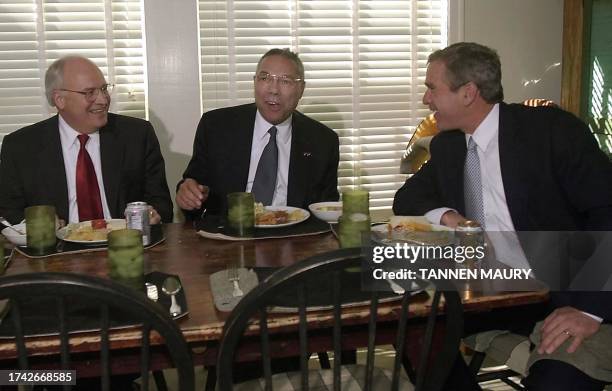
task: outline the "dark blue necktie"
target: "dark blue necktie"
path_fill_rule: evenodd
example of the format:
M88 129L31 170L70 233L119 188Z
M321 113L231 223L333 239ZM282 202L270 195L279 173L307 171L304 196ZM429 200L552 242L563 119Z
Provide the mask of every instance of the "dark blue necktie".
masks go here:
M252 188L252 192L256 201L264 204L265 205L271 205L276 185L278 164L278 148L276 142L277 128L273 126L267 131L270 135L268 143L265 147L259 160Z

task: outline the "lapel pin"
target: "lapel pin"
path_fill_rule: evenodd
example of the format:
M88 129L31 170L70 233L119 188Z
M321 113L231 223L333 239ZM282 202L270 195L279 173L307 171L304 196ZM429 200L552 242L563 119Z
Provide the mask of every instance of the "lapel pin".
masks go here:
M311 152L304 152L303 155L305 157L311 157L312 153L311 155Z

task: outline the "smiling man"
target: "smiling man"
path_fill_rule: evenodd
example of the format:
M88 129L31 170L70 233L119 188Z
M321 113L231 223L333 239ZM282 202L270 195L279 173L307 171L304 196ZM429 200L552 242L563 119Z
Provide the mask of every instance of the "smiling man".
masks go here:
M14 132L4 138L0 158L0 213L14 224L24 217L24 207L43 204L55 206L59 218L69 222L74 222L104 218L123 218L127 202L144 201L151 205L151 222L172 221L172 205L166 180L164 162L156 135L150 123L144 120L108 113L113 85L107 83L100 69L88 59L77 56L68 56L57 60L48 68L45 78L46 97L50 105L57 108L58 114L50 118Z
M305 89L304 66L296 54L287 49L271 49L259 59L254 79L254 89L255 103L219 109L205 113L200 120L195 137L193 155L177 188L176 202L190 218L198 218L205 211L214 214L222 214L225 207L227 194L233 192L253 192L256 200L266 205L285 205L305 208L312 202L335 200L339 198L337 187L337 173L339 158L339 141L335 131L295 110Z
M598 146L587 126L572 114L553 107L531 107L503 102L500 59L494 50L479 44L462 42L432 53L429 58L423 101L434 113L441 132L431 141L431 159L399 189L395 196L393 208L396 215L425 215L431 222L454 227L467 218L478 221L488 231L510 232L521 231L612 231L612 164ZM612 382L612 292L551 292L552 310L534 329L531 340L537 347L532 353L529 375L525 380L528 390L601 390L606 382ZM528 333L538 319L519 314L515 323ZM494 328L513 328L498 318ZM475 323L484 324L482 315ZM466 330L470 330L470 323L466 321Z

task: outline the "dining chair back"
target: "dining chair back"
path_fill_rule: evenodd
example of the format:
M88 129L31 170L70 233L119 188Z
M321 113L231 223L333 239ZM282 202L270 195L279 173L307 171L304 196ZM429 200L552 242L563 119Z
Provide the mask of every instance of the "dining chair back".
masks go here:
M460 298L456 291L433 289L431 310L427 318L411 318L411 292L406 292L396 299L397 307L379 306L379 296L382 292L365 292L366 301L360 303L365 320L360 320L361 324L367 323L367 335L358 341L361 346L367 346L365 366L347 368L342 365L341 351L348 349L349 338L357 338L355 319L342 316L351 291L364 292L361 288L362 252L358 247L338 250L309 258L279 270L262 282L241 300L226 320L217 361L217 378L221 390L233 390L233 366L249 342L258 344L258 349L249 349L252 359L254 350L258 353L256 360L262 360L264 378L258 380L257 389L279 389L272 386L281 383L277 375L272 376L270 367L271 353L289 349L286 340L279 339L279 329L273 335L268 329L281 326L281 332L287 333L289 327L295 330L296 325L280 324L272 312L278 309L278 302L291 297L296 301L294 310L298 331L291 336L299 340L300 373L292 373L285 384L294 383L292 389L308 390L310 386L320 390L323 382L330 389L339 390L348 373L353 386L358 383L360 389L373 390L385 389L378 381L383 380L389 390L405 389L406 380L417 390L438 390L442 388L457 355L463 328L463 312ZM332 370L307 371L309 352L320 351L322 339L327 341L334 358ZM374 367L375 345L392 344L396 350L392 370L381 377L379 369ZM309 300L329 289L329 307L323 310L323 318L311 319ZM408 324L419 325L419 338L409 339ZM380 320L379 316L388 315L390 311L396 315L394 320ZM348 284L343 275L353 273L353 282ZM382 335L383 330L392 330L385 341ZM245 386L235 385L241 389L250 389L253 385ZM402 364L407 375L400 375ZM321 303L317 303L317 311L321 311ZM432 349L433 340L437 349ZM410 352L411 361L405 352Z
M115 321L115 315L120 313L123 321L127 321L132 325L141 325L142 336L140 349L141 389L148 390L152 345L162 344L161 337L177 370L180 390L194 390L194 372L190 350L179 328L166 310L146 297L146 295L114 281L86 275L44 272L15 275L0 278L0 299L8 299L9 311L3 322L11 322L17 351L19 369L32 369L30 363L34 358L28 355L28 329L37 326L31 324L33 320L38 322L45 321L59 336L60 369L71 369L71 349L78 350L73 337L80 336L87 336L80 344L100 344L100 389L109 391L113 353L111 349L112 340L110 330ZM74 333L75 328L78 329L85 313L98 319L93 321L95 331L88 331L87 334ZM35 306L35 302L46 303L49 308L43 310L53 315L43 320L39 314L28 314Z

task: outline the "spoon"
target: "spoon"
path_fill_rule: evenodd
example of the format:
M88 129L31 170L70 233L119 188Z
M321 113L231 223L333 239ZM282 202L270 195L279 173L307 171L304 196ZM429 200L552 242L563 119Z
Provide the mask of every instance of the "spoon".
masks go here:
M12 226L4 217L0 217L0 223L5 226L11 229L21 235L25 235L25 233L18 229Z
M170 313L173 317L177 316L181 314L181 307L177 304L175 296L182 288L178 279L175 277L170 276L164 280L162 287L163 292L170 296L171 300Z

